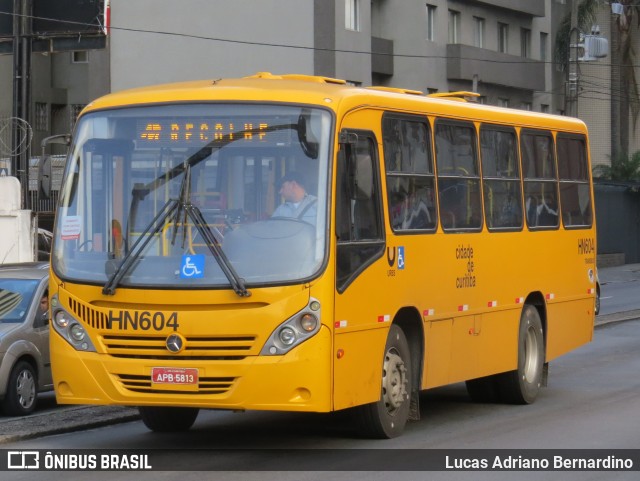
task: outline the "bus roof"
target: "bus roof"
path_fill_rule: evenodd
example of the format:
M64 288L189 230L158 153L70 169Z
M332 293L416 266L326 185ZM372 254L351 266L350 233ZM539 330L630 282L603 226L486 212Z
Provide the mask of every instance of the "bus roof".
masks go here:
M586 132L586 124L577 118L479 104L471 101L477 94L470 92L447 92L424 96L420 91L388 87L358 87L350 85L344 80L325 77L293 74L276 75L266 72L260 72L252 76L232 79L201 80L163 84L130 89L110 94L95 100L88 105L85 112L126 106L190 102L212 102L216 101L277 102L315 104L344 112L360 107L384 108L409 113L420 113L428 115L442 115L453 118L508 124L573 131Z

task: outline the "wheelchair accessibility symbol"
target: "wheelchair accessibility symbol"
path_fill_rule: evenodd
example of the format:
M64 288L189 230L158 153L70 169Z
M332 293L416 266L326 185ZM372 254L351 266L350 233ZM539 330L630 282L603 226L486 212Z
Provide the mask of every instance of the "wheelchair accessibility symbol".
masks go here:
M405 251L403 246L399 246L401 247L398 247L398 253L397 258L398 256L397 263L397 268L402 271L405 267Z
M204 274L205 256L200 254L193 255L182 255L182 263L180 271L180 277L184 279L202 278Z

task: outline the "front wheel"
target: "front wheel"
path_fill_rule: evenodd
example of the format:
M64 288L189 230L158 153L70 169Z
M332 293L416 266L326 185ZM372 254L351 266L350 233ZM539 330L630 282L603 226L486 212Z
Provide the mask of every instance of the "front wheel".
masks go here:
M503 401L514 404L529 404L535 401L542 384L543 372L545 357L544 339L542 323L537 309L531 305L525 305L521 314L518 345L518 366L516 370L499 375L498 380L498 390Z
M37 376L35 370L31 364L25 361L20 361L15 365L11 371L3 404L3 409L6 415L13 416L22 416L32 413L36 406L37 397Z
M382 372L381 397L379 401L358 407L357 414L361 433L368 437L383 439L396 437L401 434L409 417L410 407L411 380L412 376L411 371L410 350L403 330L395 325L390 327L385 349Z
M179 432L189 430L194 423L199 413L199 408L156 407L145 407L141 406L138 408L143 422L150 430L157 432Z

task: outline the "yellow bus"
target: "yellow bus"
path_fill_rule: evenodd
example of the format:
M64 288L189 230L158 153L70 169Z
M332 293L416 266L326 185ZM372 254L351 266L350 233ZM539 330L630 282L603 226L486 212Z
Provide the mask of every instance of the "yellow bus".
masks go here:
M473 400L531 404L546 381L548 362L592 339L594 318L596 237L587 129L578 119L479 105L468 92L424 96L419 92L381 87L359 88L333 78L261 73L248 78L169 84L114 93L92 102L79 117L69 152L57 210L51 273L52 315L51 356L57 401L64 404L109 404L137 406L147 427L155 431L189 430L201 408L327 412L351 408L358 427L368 436L385 438L400 435L409 419L418 419L420 391L464 380Z

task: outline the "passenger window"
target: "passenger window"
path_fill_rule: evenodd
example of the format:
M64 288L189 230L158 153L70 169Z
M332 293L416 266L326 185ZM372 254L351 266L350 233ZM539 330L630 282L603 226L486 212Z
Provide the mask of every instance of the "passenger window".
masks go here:
M337 255L337 290L342 293L356 277L384 253L384 237L380 201L380 184L378 170L376 143L371 134L358 132L355 144L341 146L341 154L337 169L336 215Z
M492 230L519 229L523 224L521 187L517 143L515 131L510 128L482 125L480 133L480 142L483 177L485 217L488 229Z
M590 227L592 223L592 206L591 193L589 185L589 174L585 140L584 136L575 136L560 134L557 138L557 152L560 186L561 211L563 223L566 227Z
M559 227L558 204L558 187L554 156L554 150L553 139L550 132L532 131L522 131L520 140L524 181L525 207L527 225L531 228L555 228Z
M437 121L435 126L436 160L438 180L438 189L441 225L445 231L460 230L479 230L482 226L482 217L479 170L477 161L475 128L473 124L466 122Z
M409 232L419 230L435 230L437 219L435 204L435 187L429 126L426 120L385 115L382 123L383 143L386 172L389 216L392 229L397 232Z

